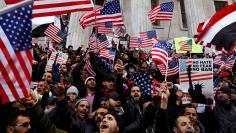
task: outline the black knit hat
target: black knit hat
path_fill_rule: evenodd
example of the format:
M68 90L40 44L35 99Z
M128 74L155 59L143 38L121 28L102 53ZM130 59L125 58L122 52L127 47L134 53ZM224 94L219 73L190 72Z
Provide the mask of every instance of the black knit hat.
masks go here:
M112 114L110 115L114 116L115 120L116 118L117 125L119 128L119 133L122 133L124 129L124 122L121 116L119 115L114 111L108 111L107 115L108 114Z
M230 96L231 93L231 89L228 87L224 86L222 87L217 91L221 91L225 93Z

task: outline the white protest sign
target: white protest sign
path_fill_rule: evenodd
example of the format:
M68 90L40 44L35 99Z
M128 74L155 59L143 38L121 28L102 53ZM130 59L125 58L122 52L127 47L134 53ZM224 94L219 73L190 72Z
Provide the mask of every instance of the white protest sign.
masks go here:
M180 59L179 62L179 77L181 89L184 91L188 91L189 87L189 80L191 79L194 88L195 90L195 85L200 85L200 89L202 89L202 93L207 97L212 97L213 93L213 60L211 59ZM191 67L191 71L188 75L188 68L189 64Z

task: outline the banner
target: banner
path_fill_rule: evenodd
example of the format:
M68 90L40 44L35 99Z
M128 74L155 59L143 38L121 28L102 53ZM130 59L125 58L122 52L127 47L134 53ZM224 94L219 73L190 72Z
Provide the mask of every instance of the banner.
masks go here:
M203 94L207 97L211 97L213 94L213 87L214 89L213 82L213 59L179 59L179 74L180 88L184 91L188 91L189 87L189 83L190 77L195 91L196 88L195 88L197 85L197 89L201 89ZM188 67L191 67L190 73L188 73Z
M183 42L187 42L186 43L190 40L192 40L191 43L192 43L191 46L191 52L189 53L203 53L203 46L195 43L194 39L192 38L185 37L181 37L179 38L175 38L174 41L176 52L177 53L187 53L187 51L183 51L183 49L181 49L182 44L181 46L182 43L183 45Z

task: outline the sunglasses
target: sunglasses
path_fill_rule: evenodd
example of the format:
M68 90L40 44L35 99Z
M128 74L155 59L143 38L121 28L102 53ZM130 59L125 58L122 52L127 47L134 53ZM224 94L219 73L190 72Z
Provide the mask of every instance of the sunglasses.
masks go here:
M26 128L26 127L30 126L30 122L25 122L21 124L17 124L17 126L21 126Z

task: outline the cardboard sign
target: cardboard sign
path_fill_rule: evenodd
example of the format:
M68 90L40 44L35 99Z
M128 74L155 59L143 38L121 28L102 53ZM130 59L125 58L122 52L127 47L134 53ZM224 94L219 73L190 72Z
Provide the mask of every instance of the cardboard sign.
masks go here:
M190 79L191 79L194 89L202 89L202 93L207 97L211 97L213 94L213 60L211 59L180 59L179 62L179 72L180 88L184 90L184 91L188 91L189 87L189 83ZM188 72L188 71L190 67L192 71Z

